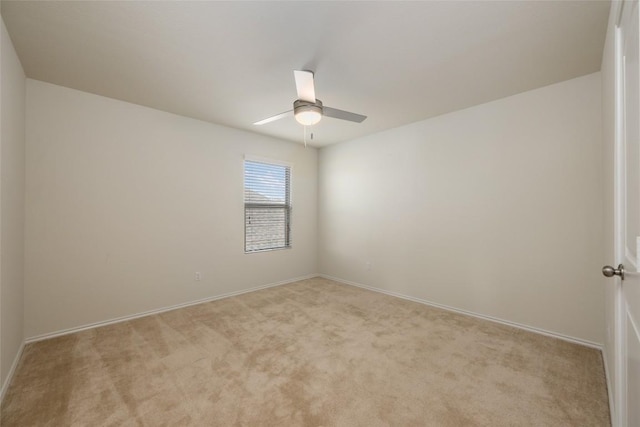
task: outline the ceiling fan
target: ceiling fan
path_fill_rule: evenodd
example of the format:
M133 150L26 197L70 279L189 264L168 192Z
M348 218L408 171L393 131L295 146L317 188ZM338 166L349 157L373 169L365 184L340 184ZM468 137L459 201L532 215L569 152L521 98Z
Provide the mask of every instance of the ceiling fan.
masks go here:
M294 70L294 75L298 97L293 104L293 109L259 121L255 122L254 125L262 125L268 123L293 115L299 123L305 126L309 126L317 124L321 119L324 116L360 123L366 119L366 116L330 107L324 106L320 100L315 98L314 79L314 74L310 71L304 71Z

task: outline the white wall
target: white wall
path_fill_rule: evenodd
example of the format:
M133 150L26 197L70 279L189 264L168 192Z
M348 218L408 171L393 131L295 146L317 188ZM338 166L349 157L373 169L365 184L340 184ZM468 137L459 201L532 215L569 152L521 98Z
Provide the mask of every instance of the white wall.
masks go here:
M604 295L600 272L602 256L602 166L600 72L320 150L319 165L319 269L326 275L596 343L604 342Z
M0 34L0 117L0 276L0 385L4 392L8 378L24 339L23 328L24 215L25 133L25 75L2 20Z
M317 150L127 103L28 79L27 84L26 272L25 283L26 336L30 337L299 277L317 273ZM292 162L293 249L251 254L244 254L243 158L245 154ZM195 271L202 272L202 281L194 281Z

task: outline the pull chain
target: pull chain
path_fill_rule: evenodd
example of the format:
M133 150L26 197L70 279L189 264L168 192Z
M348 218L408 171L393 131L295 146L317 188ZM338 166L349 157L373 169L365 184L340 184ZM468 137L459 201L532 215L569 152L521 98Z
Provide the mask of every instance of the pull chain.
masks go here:
M305 125L303 125L304 131L304 141L305 149L307 146L307 126ZM314 135L312 131L310 134L310 141L313 141L314 137Z

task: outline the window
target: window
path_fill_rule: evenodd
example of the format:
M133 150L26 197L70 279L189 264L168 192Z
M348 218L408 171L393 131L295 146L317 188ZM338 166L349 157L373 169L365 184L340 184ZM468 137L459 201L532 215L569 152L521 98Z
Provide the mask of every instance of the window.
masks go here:
M245 222L245 252L251 252L287 248L291 246L290 224L291 214L290 191L290 166L268 163L260 161L245 160L244 178Z

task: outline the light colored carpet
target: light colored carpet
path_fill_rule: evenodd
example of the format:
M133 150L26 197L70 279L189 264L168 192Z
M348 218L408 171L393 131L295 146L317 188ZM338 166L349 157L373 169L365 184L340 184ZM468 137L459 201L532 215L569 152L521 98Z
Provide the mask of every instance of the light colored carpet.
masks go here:
M1 426L437 426L609 426L609 412L601 355L597 350L322 279L316 278L31 344L27 348L2 407Z

